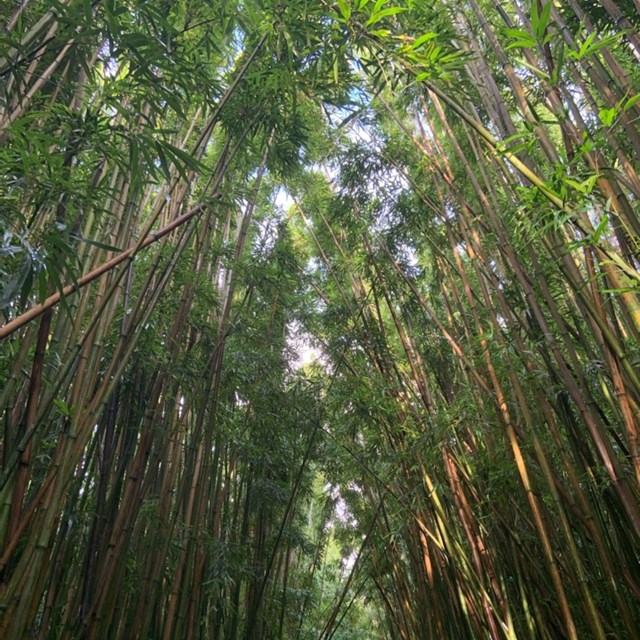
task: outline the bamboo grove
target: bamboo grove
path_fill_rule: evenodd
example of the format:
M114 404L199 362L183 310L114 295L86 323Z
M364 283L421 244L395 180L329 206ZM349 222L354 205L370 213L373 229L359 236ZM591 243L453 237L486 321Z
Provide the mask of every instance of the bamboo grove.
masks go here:
M278 639L599 639L640 637L640 175L640 5L637 0L336 0L12 0L4 1L0 39L0 382L0 638Z

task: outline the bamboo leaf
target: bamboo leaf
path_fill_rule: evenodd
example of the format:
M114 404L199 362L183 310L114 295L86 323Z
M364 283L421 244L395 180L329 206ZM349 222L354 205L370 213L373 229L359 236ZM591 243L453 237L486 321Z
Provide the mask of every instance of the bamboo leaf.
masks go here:
M403 7L389 7L373 13L371 17L367 20L366 25L368 27L372 26L386 17L397 14L401 12L408 10Z
M351 10L351 5L349 0L337 0L339 10L341 15L345 22L348 22L350 18L352 9Z
M626 112L632 108L637 104L640 102L640 94L635 94L637 95L632 96L625 101L624 102L622 108L624 112Z
M437 37L438 34L434 32L428 32L419 37L410 45L409 50L413 50L417 49L426 43Z
M604 35L600 35L593 30L582 43L577 51L570 51L569 56L575 60L580 60L596 53L603 48L609 47L613 45L617 42L618 38L617 34ZM596 41L597 36L600 38Z
M538 0L533 0L532 4L531 21L534 32L536 37L539 41L543 40L548 24L552 5L552 1L548 0L542 7L542 11L538 12Z
M601 122L606 126L611 126L614 120L618 113L618 110L614 107L610 108L604 109L599 110L598 115Z
M591 244L597 245L603 233L605 232L609 225L609 216L605 214L602 218L593 232L589 239Z
M124 250L109 244L92 239L84 237L77 235L71 235L70 237L81 242L88 244L107 251L119 253Z
M504 34L513 41L506 47L506 51L513 48L530 48L535 47L537 43L535 38L527 31L522 29L510 29L504 29Z

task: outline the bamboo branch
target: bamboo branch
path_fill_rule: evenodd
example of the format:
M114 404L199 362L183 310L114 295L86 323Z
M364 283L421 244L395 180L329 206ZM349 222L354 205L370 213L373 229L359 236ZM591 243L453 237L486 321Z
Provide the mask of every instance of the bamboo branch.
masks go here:
M13 320L0 327L0 340L4 339L42 314L48 309L52 308L62 299L76 292L127 260L132 261L139 251L153 244L204 210L204 203L199 203L187 213L177 218L165 227L154 233L140 244L140 242L100 265L74 282L67 285L61 290L51 295L42 302L36 305ZM220 194L216 194L215 198L221 198Z

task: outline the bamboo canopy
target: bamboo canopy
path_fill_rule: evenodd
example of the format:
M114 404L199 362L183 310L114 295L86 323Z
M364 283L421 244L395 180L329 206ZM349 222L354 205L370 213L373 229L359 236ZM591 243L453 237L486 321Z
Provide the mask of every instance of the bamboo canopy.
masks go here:
M0 50L0 637L13 639L416 640L640 639L640 5L637 0L228 0L4 0Z

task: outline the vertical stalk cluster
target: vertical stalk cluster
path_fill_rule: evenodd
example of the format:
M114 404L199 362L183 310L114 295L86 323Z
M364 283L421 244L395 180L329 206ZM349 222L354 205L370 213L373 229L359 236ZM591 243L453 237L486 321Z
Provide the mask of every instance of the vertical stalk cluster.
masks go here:
M17 638L223 638L227 640L338 638L635 638L640 627L640 440L640 296L638 25L633 2L443 2L252 2L41 2L30 0L5 18L0 59L1 290L0 368L0 637ZM293 334L321 353L315 365L294 365ZM286 212L275 203L285 192L295 203Z
M323 211L307 212L323 267L316 276L326 283L325 332L348 337L350 348L342 363L342 384L367 407L347 406L351 446L362 464L352 478L362 489L353 504L367 504L372 514L383 499L383 514L367 569L398 638L447 637L635 637L637 628L640 516L638 462L638 305L637 114L634 27L625 17L627 32L597 30L577 3L470 3L447 3L453 19L439 32L443 9L401 13L389 30L371 32L363 57L364 74L372 89L371 114L379 128L355 127L333 188L337 197ZM401 75L412 81L400 98ZM331 305L340 305L346 319L330 312Z

